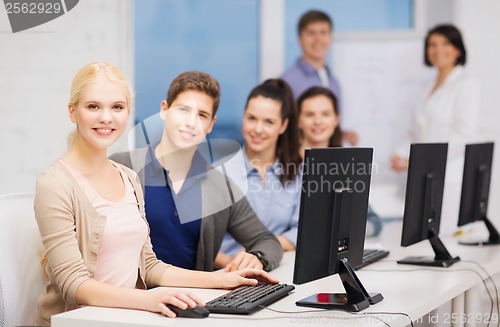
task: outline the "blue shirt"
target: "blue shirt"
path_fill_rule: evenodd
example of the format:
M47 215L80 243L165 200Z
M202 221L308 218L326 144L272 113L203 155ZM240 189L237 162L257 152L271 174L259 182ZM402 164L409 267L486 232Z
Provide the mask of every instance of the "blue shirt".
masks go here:
M316 86L322 86L321 80L317 69L306 62L301 58L299 58L294 65L293 65L282 74L281 78L287 82L290 86L296 99L305 91L311 87ZM341 102L340 86L336 78L332 75L328 66L325 66L329 82L329 88L337 98L338 110L340 112L342 107Z
M201 224L201 189L199 181L203 178L206 171L206 163L196 151L189 172L178 194L172 192L171 183L167 173L153 154L153 161L146 165L144 174L145 188L145 205L146 215L150 228L150 235L154 252L160 260L182 268L191 269L195 268L197 250Z
M283 167L276 161L270 168L266 170L266 183L264 184L262 179L256 169L252 167L243 148L242 150L247 174L246 175L248 182L248 191L245 195L257 216L269 230L278 236L281 235L285 236L291 243L296 244L300 203L301 185L301 179L298 175L294 181L288 181L283 185L280 180L280 175ZM226 233L222 244L220 250L226 254L233 255L241 251L242 246L233 239L232 236Z

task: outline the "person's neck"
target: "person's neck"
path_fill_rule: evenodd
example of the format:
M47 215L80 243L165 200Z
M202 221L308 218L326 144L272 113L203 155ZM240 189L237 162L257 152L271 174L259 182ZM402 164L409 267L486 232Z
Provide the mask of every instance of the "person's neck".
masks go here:
M245 151L246 155L251 166L256 169L261 173L265 174L265 170L270 167L274 164L276 160L275 149L268 149L264 151L260 152L255 152L250 149L246 146Z
M92 148L87 145L80 139L76 139L74 143L63 157L63 160L67 161L72 166L79 171L85 176L94 175L103 172L105 167L109 166L110 164L106 154L106 150L99 150Z
M194 155L196 151L196 147L192 147L185 149L177 149L171 146L169 142L164 139L163 138L154 150L155 156L163 168L173 174L179 177L182 176L186 176L191 166Z
M329 143L328 141L324 142L313 142L305 140L303 140L300 146L300 150L299 154L303 161L304 159L305 149L310 148L324 148L329 147Z
M303 56L302 59L307 63L312 66L316 69L324 69L326 65L325 64L325 60L323 59L316 59L309 57Z
M195 146L184 149L178 149L172 146L169 141L163 138L155 149L155 156L164 169L169 172L169 178L172 183L171 187L174 193L179 193L185 181L187 175L191 167L193 158L197 148Z
M452 67L448 67L441 69L438 70L438 81L442 83L448 77L450 73L454 70L455 66L450 66Z
M310 140L303 140L302 142L302 146L304 149L307 148L324 148L329 147L329 140L319 142L315 142Z
M448 77L455 67L456 66L450 66L452 67L447 67L439 69L438 70L438 76L435 84L433 90L432 88L432 93L435 91L443 84L447 77Z

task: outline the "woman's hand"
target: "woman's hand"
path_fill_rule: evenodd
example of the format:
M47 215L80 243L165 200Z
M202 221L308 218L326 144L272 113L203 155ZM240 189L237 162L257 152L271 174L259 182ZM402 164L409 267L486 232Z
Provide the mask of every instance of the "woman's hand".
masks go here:
M342 133L342 141L351 144L352 146L356 146L359 138L357 133L355 131L351 130L343 130Z
M407 171L408 167L408 160L399 156L395 155L394 154L391 158L391 169L395 170L397 172L403 172Z
M263 265L255 254L248 253L244 250L242 250L225 266L224 271L226 272L230 272L246 268L263 269Z
M260 269L253 269L247 268L239 270L226 273L219 275L223 278L221 280L222 284L221 287L225 289L230 289L235 288L239 286L251 286L259 284L257 283L275 284L279 283L279 281L270 276L268 273Z
M166 306L170 304L185 310L188 306L193 308L197 305L203 306L205 305L201 299L190 293L185 291L167 289L160 287L153 290L144 292L144 310L159 313L171 318L175 318L176 314Z

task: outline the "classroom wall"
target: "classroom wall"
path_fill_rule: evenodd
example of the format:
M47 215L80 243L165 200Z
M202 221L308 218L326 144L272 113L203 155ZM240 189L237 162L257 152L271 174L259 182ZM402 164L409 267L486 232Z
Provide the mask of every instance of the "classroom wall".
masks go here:
M29 30L12 34L4 5L0 5L0 113L2 120L0 131L0 147L1 151L0 172L0 194L18 192L33 191L37 176L46 169L51 162L64 153L66 146L66 137L74 127L65 113L69 96L69 91L72 77L80 67L92 61L103 60L114 64L121 68L129 79L133 80L133 69L131 61L130 1L118 0L94 0L79 2L75 8L57 19Z

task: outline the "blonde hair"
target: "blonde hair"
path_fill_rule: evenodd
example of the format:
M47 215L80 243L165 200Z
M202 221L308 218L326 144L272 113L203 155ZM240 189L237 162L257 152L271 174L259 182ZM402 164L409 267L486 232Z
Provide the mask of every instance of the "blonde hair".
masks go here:
M122 89L125 94L128 108L131 108L133 101L133 91L122 72L116 67L108 63L102 62L95 62L86 65L79 70L74 77L71 86L69 103L75 108L77 107L84 89L90 84L102 79L106 79L115 83ZM77 135L75 130L68 135L68 146L72 145Z

